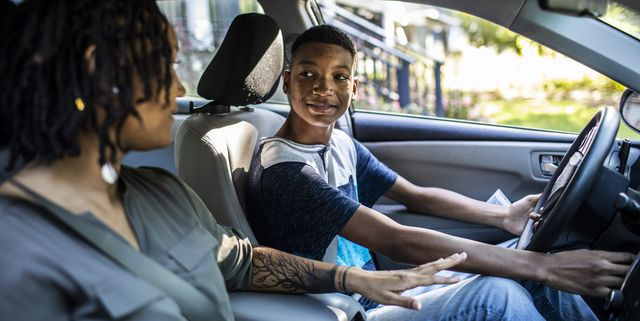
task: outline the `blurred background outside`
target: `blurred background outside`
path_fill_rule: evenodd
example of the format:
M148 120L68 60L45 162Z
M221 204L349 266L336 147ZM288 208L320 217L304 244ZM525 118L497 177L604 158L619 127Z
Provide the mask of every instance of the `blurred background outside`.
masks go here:
M357 73L360 84L358 95L354 105L356 109L458 119L505 125L573 132L579 131L600 106L617 106L624 87L612 80L556 52L490 22L458 12L434 7L397 1L365 0L317 0L325 22L336 26L347 32L355 42L358 50ZM158 0L159 5L176 28L181 46L179 73L190 93L194 95L199 77L220 44L229 25L236 15L247 12L263 12L256 0ZM602 21L622 30L636 38L640 37L640 15L621 4L626 0L613 0ZM619 136L640 140L640 136L622 124Z

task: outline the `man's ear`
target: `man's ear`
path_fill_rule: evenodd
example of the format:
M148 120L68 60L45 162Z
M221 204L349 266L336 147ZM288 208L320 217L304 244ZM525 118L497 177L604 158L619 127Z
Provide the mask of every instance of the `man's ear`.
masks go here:
M87 69L89 74L93 74L95 70L95 53L96 47L95 45L91 45L85 50L84 57L87 64Z
M352 100L354 100L357 96L357 91L359 83L357 76L354 76L353 81L352 96Z
M290 77L291 73L290 70L285 70L283 76L283 92L288 95L290 92Z

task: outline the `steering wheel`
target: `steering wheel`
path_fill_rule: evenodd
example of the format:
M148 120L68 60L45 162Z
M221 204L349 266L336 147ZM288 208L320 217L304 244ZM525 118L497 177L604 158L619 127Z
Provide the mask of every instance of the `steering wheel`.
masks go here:
M529 219L515 248L549 253L562 231L566 229L595 183L614 142L620 121L619 112L610 106L599 110L590 120L573 143L563 158L551 179L546 186L533 211L541 215L539 222L534 229L534 220Z

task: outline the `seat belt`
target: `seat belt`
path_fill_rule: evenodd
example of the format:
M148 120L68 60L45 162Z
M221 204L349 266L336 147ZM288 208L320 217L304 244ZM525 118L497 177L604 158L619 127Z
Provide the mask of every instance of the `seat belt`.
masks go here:
M105 254L117 263L139 277L156 286L177 302L183 315L190 321L196 321L227 320L216 307L212 301L192 285L145 255L137 251L114 234L87 221L59 206L15 180L10 178L6 180L39 202L37 203L29 202L15 197L3 196L0 199L14 200L18 202L36 206L49 213L48 217L52 217L69 228L80 236L86 241Z

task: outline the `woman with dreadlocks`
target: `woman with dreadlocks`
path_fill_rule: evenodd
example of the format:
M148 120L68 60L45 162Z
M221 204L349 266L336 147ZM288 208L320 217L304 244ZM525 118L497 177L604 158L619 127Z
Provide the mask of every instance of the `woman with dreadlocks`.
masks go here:
M233 320L227 290L248 290L291 293L344 291L360 293L378 302L418 309L420 303L397 294L406 288L437 283L453 283L456 279L433 276L434 272L451 267L466 258L460 254L410 270L390 272L369 272L303 259L268 248L254 247L235 230L218 225L197 195L173 175L159 169L133 169L119 164L126 152L167 146L172 140L172 114L176 109L176 98L186 92L172 68L178 47L175 34L153 0L103 0L27 0L4 14L0 48L0 146L11 154L8 169L12 176L0 184L0 315L15 320L119 319L136 320L184 320L188 313L179 297L168 293L172 289L154 284L144 270L135 272L102 248L105 242L124 250L133 257L141 256L203 295L206 304L214 307L210 320ZM92 242L82 226L103 236L105 241Z

